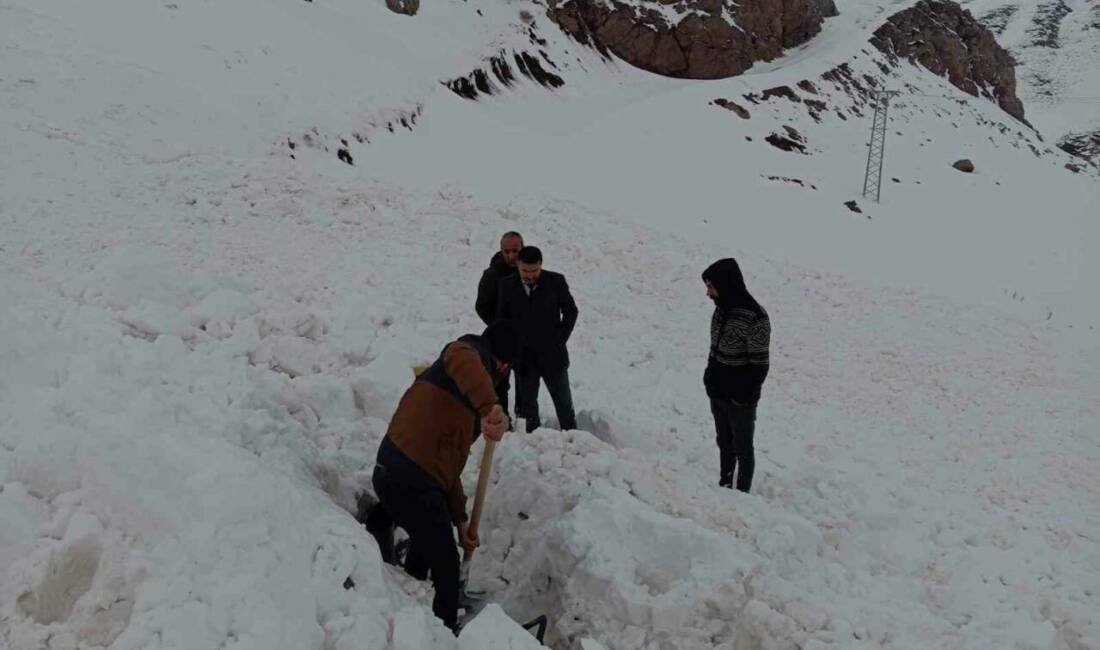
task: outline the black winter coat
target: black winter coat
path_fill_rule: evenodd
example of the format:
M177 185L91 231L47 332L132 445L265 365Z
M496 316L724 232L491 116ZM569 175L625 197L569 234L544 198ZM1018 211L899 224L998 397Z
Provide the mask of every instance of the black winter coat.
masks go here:
M564 276L554 272L542 271L536 287L528 297L518 273L500 281L497 317L514 321L517 328L520 341L520 355L515 364L516 369L521 372L534 368L547 373L558 372L569 367L569 358L566 345L573 331L579 313Z
M491 324L495 319L498 308L499 285L501 280L511 275L517 274L516 268L508 265L503 259L501 253L497 252L491 259L489 267L484 271L479 282L475 307L477 314L486 325Z

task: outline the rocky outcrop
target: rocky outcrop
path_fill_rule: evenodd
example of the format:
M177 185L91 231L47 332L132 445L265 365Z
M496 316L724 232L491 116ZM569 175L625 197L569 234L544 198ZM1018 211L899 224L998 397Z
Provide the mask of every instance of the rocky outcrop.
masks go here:
M993 99L1004 111L1024 122L1024 106L1016 94L1015 62L1011 55L999 45L991 31L980 23L972 14L953 1L922 0L914 6L891 16L873 35L871 43L890 57L918 63L936 74L947 77L952 84L969 94Z
M510 55L503 51L488 60L488 70L479 68L464 76L442 82L454 92L465 99L475 100L481 95L492 95L500 93L503 89L512 87L517 79L517 74L532 80L549 89L555 89L564 85L564 80L543 66L541 61L545 60L548 65L556 69L556 65L546 56L545 52L540 51L541 59L525 51L514 52Z
M1056 49L1061 48L1060 39L1061 23L1072 11L1071 7L1062 0L1053 0L1055 1L1039 5L1036 9L1028 33L1032 38L1032 46Z
M743 119L750 119L751 116L748 110L735 102L724 98L720 98L712 101L711 103L726 109L734 113Z
M417 14L420 4L420 0L386 0L386 4L389 9L397 13L412 16Z
M1094 164L1100 165L1100 129L1099 131L1067 135L1058 143L1058 147L1064 151L1072 155Z
M1019 6L1009 5L991 10L979 17L980 22L988 27L997 35L1002 35L1009 23L1019 10Z
M797 130L790 126L783 125L786 135L782 135L774 132L765 138L766 142L783 151L792 152L806 153L806 143L805 139Z
M660 0L551 0L547 15L574 39L594 47L606 56L612 54L637 67L666 76L695 79L719 79L741 74L757 61L773 59L781 55L784 49L804 43L819 32L824 18L837 15L833 0Z

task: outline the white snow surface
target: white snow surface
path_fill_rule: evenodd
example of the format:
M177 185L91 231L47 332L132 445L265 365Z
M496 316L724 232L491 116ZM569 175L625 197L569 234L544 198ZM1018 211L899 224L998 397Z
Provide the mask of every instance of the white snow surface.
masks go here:
M414 18L388 12L383 0L118 1L109 7L58 0L0 0L0 506L0 647L22 650L531 648L533 641L513 623L549 615L548 645L569 650L912 648L1077 650L1100 647L1100 406L1096 175L1069 174L1038 119L1039 133L915 66L883 72L865 37L904 2L842 0L818 39L739 78L706 83L664 79L603 59L557 32L534 1L433 0ZM510 434L499 447L472 577L496 602L456 640L430 613L431 588L382 563L374 541L353 518L356 494L369 489L374 453L415 363L432 359L447 340L480 328L472 307L476 282L501 233L515 228L546 252L548 268L566 273L581 308L570 368L582 431ZM718 489L713 427L702 385L711 310L698 275L713 259L735 255L773 322L772 365L757 419L757 476L750 496ZM840 63L906 92L892 107L882 204L859 198L870 112L820 75ZM465 75L502 51L538 54L566 83L553 91L526 79L475 102L459 98L439 82ZM803 105L780 98L755 105L742 95L811 78L829 108L814 122ZM808 155L778 151L763 140L789 125L807 140ZM748 121L709 102L729 98L751 111ZM978 169L966 176L949 165L966 156ZM534 15L535 43L520 11ZM472 493L476 462L464 478Z

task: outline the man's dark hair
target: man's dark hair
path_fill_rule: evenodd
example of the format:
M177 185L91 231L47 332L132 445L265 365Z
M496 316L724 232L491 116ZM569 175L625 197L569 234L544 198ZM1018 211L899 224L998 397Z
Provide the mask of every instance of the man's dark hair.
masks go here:
M526 246L519 251L518 260L526 264L541 264L543 260L543 257L540 249L534 246Z
M508 231L502 235L501 239L501 243L510 238L515 237L519 239L521 243L524 241L523 237L519 232L515 231Z

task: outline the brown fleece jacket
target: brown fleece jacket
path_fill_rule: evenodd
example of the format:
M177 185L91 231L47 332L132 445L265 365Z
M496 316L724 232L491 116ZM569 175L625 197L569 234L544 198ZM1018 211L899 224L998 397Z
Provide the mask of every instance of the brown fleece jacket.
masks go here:
M417 380L404 394L392 419L386 434L401 451L438 481L446 493L451 516L455 523L468 520L465 509L466 499L460 479L469 455L478 419L486 416L498 400L490 375L474 347L462 342L452 342L443 351L444 368L461 392L477 410L475 415L456 396L433 384Z

